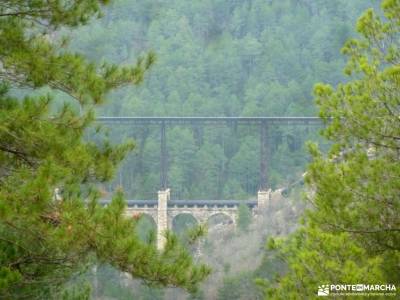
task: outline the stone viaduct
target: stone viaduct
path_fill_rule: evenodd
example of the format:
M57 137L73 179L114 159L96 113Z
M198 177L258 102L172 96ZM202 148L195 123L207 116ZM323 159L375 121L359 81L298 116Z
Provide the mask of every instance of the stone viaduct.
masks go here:
M235 226L237 222L239 205L242 203L249 207L253 214L255 214L268 207L271 195L271 190L258 192L257 200L249 200L245 201L237 200L170 200L170 190L166 189L158 192L158 200L127 200L127 205L126 216L131 217L140 214L144 214L150 216L157 226L157 248L162 249L166 241L165 233L168 229L172 229L173 221L178 215L189 214L196 220L198 224L206 224L211 217L218 215L223 215L229 218L229 222ZM109 201L104 201L104 205Z

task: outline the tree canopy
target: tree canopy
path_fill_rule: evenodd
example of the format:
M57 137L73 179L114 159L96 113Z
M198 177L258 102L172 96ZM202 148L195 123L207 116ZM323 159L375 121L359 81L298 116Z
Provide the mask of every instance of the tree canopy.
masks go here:
M324 284L353 284L357 283L382 284L399 284L400 238L400 183L399 179L400 173L399 155L400 145L399 92L400 82L399 61L400 5L399 1L387 0L382 2L383 16L372 9L367 10L358 20L356 29L360 34L360 38L347 40L341 52L349 57L345 72L351 79L335 88L327 84L316 84L314 91L321 117L326 121L327 126L323 133L333 144L327 156L323 155L315 144L310 145L313 161L308 168L307 181L309 190L307 198L311 206L304 218L304 226L286 240L271 240L269 245L288 266L287 273L269 282L265 288L267 299L293 299L300 295L311 298L316 296L318 286Z
M195 265L187 250L179 244L174 236L170 236L164 250L158 253L153 242L143 242L135 231L136 220L125 216L125 203L121 192L116 193L110 205L105 208L98 204L98 184L111 179L118 164L133 147L132 141L117 146L111 144L100 129L95 132L99 138L95 142L85 140L85 134L93 122L95 108L104 102L111 90L127 85L138 84L154 61L154 55L150 53L132 63L121 66L106 62L99 64L93 63L82 55L68 51L67 42L59 30L80 26L101 15L101 8L110 1L102 0L78 1L19 1L8 0L0 2L0 224L0 298L27 298L31 299L58 298L78 274L97 264L108 264L150 283L177 286L193 291L198 283L210 272L204 265ZM50 92L44 95L37 95L36 90L42 87L50 88ZM60 95L68 99L61 104L56 101Z
M374 4L376 0L295 1L291 0L270 1L258 0L227 1L223 0L196 0L189 2L181 0L159 1L143 1L117 0L104 11L105 17L72 32L71 47L96 61L106 60L123 64L150 48L157 52L157 60L140 88L125 88L109 96L113 100L99 108L99 115L116 116L315 116L316 108L312 101L312 87L315 82L322 81L335 85L344 78L341 70L345 62L339 51L344 41L355 34L352 24L362 11ZM173 197L191 199L247 199L255 196L259 187L260 132L256 127L240 126L167 126L168 178ZM137 199L147 199L159 182L159 128L152 126L113 126L112 135L116 141L126 136L133 136L140 146L125 159L112 186L122 185L128 196ZM319 139L316 127L290 126L270 126L270 144L269 181L273 189L297 180L303 172L309 157L303 144L307 139Z

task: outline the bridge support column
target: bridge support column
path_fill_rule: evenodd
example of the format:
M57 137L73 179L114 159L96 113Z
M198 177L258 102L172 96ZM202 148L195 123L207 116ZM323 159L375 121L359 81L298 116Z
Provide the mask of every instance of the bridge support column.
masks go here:
M258 208L262 209L268 207L270 203L271 197L271 189L266 190L268 191L263 190L259 191L258 192L257 200Z
M269 176L269 164L271 152L270 154L270 148L268 144L270 140L269 137L269 126L267 122L266 121L262 121L260 125L260 180L259 187L261 191L265 191L269 186L268 178Z
M158 199L157 220L157 248L160 250L164 248L166 242L165 233L168 228L167 206L168 201L170 198L170 191L171 190L167 189L158 192Z
M160 142L160 185L162 190L167 190L167 180L168 182L167 175L167 163L167 156L166 135L166 125L164 121L161 123Z

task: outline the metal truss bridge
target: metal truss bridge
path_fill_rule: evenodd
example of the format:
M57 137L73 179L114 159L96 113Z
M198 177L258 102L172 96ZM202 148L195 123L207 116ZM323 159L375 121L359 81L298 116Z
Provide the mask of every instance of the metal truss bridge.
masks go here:
M324 121L317 117L307 117L302 116L298 117L98 117L97 121L103 124L111 125L118 124L145 125L158 125L160 129L160 190L166 190L168 186L168 181L167 174L168 172L166 128L171 126L184 125L226 125L235 127L240 126L259 126L260 150L260 158L259 171L260 175L259 190L265 190L269 187L268 178L268 169L270 157L270 148L268 144L270 140L270 127L273 125L294 125L299 126L322 125Z

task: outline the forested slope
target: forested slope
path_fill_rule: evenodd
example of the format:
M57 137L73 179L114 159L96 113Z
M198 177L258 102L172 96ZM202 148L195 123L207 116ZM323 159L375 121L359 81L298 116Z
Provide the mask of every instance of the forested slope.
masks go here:
M96 60L109 60L120 63L127 63L151 50L157 54L157 61L141 86L123 89L111 95L109 105L98 111L99 115L114 116L314 116L317 110L313 102L312 90L314 83L322 81L333 85L346 80L342 72L346 60L339 52L348 37L356 36L354 25L361 12L368 7L378 5L380 1L346 0L320 1L300 0L264 1L260 0L250 1L137 1L119 0L114 3L103 18L92 26L73 32L73 48ZM228 128L179 126L168 129L169 185L177 198L253 198L258 188L259 134L258 127ZM117 141L127 137L135 137L137 149L129 156L111 188L122 185L129 197L140 199L153 197L159 185L159 129L155 127L120 127L111 131ZM297 180L304 171L308 158L303 143L308 139L318 140L318 128L289 127L273 127L270 143L271 151L269 182L275 188ZM249 287L255 289L253 273L232 275L228 271L224 287L219 290L219 299L246 298L249 294ZM270 274L269 266L262 265L257 272ZM236 288L232 286L232 282L240 282Z
M316 113L311 94L313 83L320 81L335 84L343 78L341 70L344 64L340 49L346 39L354 34L353 25L358 15L375 1L260 1L142 1L118 0L108 9L104 18L92 25L73 32L72 47L96 60L109 60L120 63L127 63L150 50L156 51L157 61L140 88L127 88L110 95L111 102L97 113L100 115L117 116L312 116ZM246 198L254 196L259 186L259 131L256 126L237 129L208 127L198 128L180 126L167 129L169 173L169 184L175 198ZM125 126L114 130L113 135L118 142L124 137L135 137L137 148L133 155L128 157L114 185L122 185L130 198L153 198L159 185L159 128L140 127L130 128ZM274 187L296 180L303 171L308 157L302 144L308 139L316 139L318 129L286 126L272 129L270 141L271 153L269 183Z

